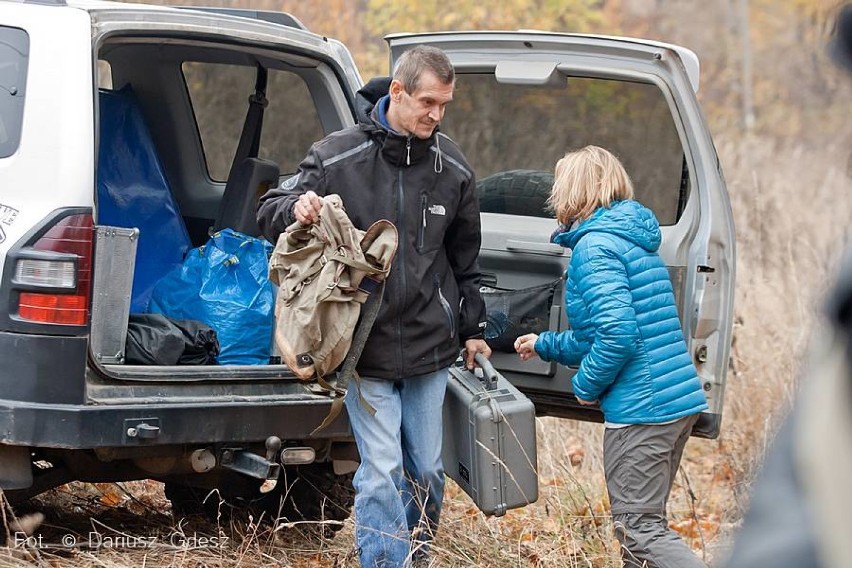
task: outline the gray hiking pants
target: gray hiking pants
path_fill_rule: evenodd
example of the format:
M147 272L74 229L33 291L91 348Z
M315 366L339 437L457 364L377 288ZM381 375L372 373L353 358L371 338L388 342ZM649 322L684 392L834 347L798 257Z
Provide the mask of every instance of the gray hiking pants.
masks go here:
M620 543L624 566L631 568L696 568L705 566L681 538L669 528L666 516L666 504L688 437L698 415L692 415L664 425L639 424L618 428L606 428L604 436L604 467L613 518L615 535Z

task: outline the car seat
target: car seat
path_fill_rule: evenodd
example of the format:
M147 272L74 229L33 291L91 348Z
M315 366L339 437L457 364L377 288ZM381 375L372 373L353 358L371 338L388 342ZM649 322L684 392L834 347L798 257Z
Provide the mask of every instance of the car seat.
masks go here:
M218 215L213 227L214 232L227 228L255 237L260 237L261 233L256 216L257 205L260 197L271 187L277 185L280 171L277 164L268 160L252 157L248 157L239 162L230 174L226 184Z

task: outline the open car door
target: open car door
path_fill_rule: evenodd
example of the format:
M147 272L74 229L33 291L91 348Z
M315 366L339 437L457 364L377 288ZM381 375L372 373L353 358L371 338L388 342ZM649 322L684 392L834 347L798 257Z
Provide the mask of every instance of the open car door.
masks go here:
M460 144L476 173L482 218L481 268L490 317L486 335L494 350L493 365L534 402L537 414L602 422L599 409L579 406L572 393L571 377L576 370L536 359L522 363L507 340L530 330L521 320L538 330L567 328L561 281L571 252L548 241L557 224L544 204L553 182L553 167L565 152L593 143L614 152L623 162L634 183L637 199L655 212L664 234L660 253L669 269L686 339L710 406L694 430L695 436L716 437L719 432L732 332L735 264L735 241L732 214L718 158L697 101L699 66L695 53L680 47L636 39L535 32L459 32L389 35L392 62L409 47L428 43L446 51L456 69L456 92L440 129ZM519 304L530 314L507 314Z

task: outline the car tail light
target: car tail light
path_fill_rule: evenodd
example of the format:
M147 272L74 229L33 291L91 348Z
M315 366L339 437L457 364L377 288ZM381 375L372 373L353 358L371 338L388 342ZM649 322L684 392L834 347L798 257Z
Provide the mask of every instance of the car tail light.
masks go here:
M55 288L76 289L77 275L76 261L72 260L65 261L55 260L22 259L17 264L15 277L17 282L23 282L29 285Z
M78 214L62 218L29 247L31 253L18 258L15 271L15 285L21 289L19 296L18 316L22 319L36 322L69 325L84 325L88 324L91 299L91 277L94 229L92 215Z

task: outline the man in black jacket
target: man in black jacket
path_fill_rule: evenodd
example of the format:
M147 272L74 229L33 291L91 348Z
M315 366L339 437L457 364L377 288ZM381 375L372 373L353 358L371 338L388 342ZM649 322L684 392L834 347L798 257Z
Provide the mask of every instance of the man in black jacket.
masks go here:
M454 70L442 50L420 45L401 55L392 79L374 79L359 92L359 125L331 134L313 145L295 176L261 198L257 218L264 235L273 242L293 222L316 223L324 195L339 194L354 226L364 229L381 218L393 221L399 232L399 248L387 280L381 310L357 366L360 380L347 396L346 405L362 460L355 477L356 538L363 566L399 566L424 555L439 521L444 483L441 449L442 404L449 368L464 346L466 363L472 369L474 353L491 354L484 340L485 308L480 293L478 258L481 239L479 213L473 171L455 143L437 129L454 92ZM377 411L371 416L358 394Z

